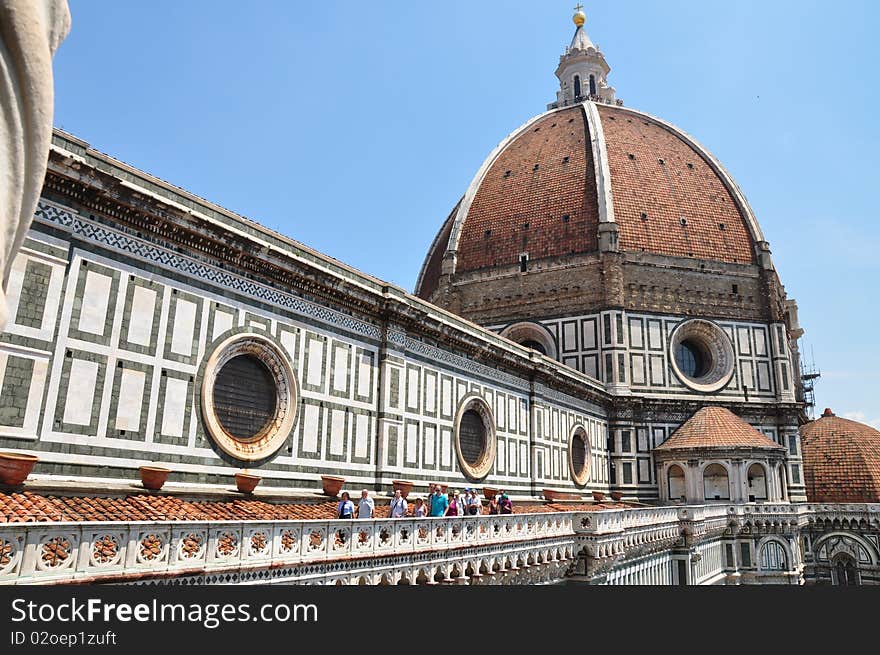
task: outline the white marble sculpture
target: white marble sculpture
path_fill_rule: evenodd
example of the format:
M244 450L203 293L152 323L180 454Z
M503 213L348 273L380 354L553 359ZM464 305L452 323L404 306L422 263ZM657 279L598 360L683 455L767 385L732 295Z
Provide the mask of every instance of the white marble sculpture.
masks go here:
M7 317L5 292L12 261L27 232L43 186L53 127L53 87L52 56L69 31L71 18L66 0L0 0L0 272L2 276L2 289L0 293L0 332L5 328Z

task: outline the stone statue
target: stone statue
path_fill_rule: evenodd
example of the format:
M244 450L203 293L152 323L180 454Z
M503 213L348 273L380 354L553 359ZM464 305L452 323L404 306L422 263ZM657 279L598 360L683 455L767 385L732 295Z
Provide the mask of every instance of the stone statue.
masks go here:
M0 294L0 332L6 327L7 313L5 292L12 263L29 227L43 186L53 128L53 85L52 56L69 31L71 18L66 0L0 0L0 273L3 279Z

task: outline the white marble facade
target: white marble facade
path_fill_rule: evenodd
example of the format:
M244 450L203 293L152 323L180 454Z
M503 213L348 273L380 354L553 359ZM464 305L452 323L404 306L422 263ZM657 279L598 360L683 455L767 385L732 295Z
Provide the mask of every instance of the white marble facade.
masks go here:
M79 467L86 478L99 467L130 478L141 463L175 458L173 469L185 474L229 475L236 465L217 456L202 428L198 402L200 366L221 336L247 329L270 335L291 359L301 395L296 422L289 439L263 472L264 485L315 490L320 473L342 473L353 486L408 478L420 484L435 480L466 487L456 459L453 422L459 402L467 393L479 393L494 411L498 444L493 472L481 483L528 495L545 487L576 491L568 465L568 437L573 426L583 425L591 443L591 478L586 490L608 490L607 423L600 408L555 392L533 392L528 382L457 354L441 350L399 331L387 343L383 360L380 328L300 300L301 313L214 285L190 283L172 263L186 258L169 254L164 272L114 245L122 235L94 224L70 208L44 202L14 270L20 272L11 285L10 323L0 345L0 364L10 355L35 361L23 425L0 427L7 444L39 453L42 462ZM17 324L18 300L30 258L47 264L49 274L39 327ZM94 250L42 232L42 225L93 236Z

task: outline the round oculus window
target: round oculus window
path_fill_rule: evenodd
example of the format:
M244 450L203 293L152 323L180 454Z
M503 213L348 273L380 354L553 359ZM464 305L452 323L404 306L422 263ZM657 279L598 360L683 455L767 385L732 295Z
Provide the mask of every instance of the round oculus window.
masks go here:
M569 465L572 478L578 486L584 486L589 482L591 454L589 440L586 431L582 426L576 426L572 431L569 443Z
M459 440L462 456L467 463L472 466L477 466L480 462L486 449L486 431L481 415L472 409L466 411L462 417L459 429Z
M285 442L293 426L297 403L296 380L286 355L270 340L262 335L249 333L231 336L219 344L207 361L202 382L202 412L208 434L223 451L239 460L254 461L265 459L275 453Z
M734 368L734 351L729 337L720 327L709 321L697 319L681 323L672 333L670 347L670 357L673 370L682 383L693 390L705 393L717 392L725 387L733 376Z
M500 332L501 336L513 341L526 348L534 350L552 359L556 359L557 351L554 338L547 328L540 324L529 322L521 322L509 326Z
M459 405L455 426L455 444L459 465L467 477L476 480L486 477L491 470L494 463L497 444L494 419L489 406L481 396L473 394L465 397Z
M218 373L214 385L214 408L218 419L223 428L234 438L247 441L257 438L273 423L277 404L276 382L272 373L263 361L253 355L243 354L234 357L225 363Z

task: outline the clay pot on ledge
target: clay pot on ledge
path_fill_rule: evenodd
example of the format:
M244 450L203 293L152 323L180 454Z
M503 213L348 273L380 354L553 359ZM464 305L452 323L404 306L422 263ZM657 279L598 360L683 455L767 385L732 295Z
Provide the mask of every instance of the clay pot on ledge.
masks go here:
M596 501L600 501L604 500L605 496L606 495L602 492L593 491L592 494L594 500Z
M38 460L38 456L18 453L0 453L0 483L9 486L19 486L26 480Z
M239 492L246 493L252 493L261 480L261 477L245 472L237 472L235 475L236 485Z
M616 501L621 501L624 495L620 492L611 492L611 498Z
M402 498L406 499L411 491L414 485L414 483L410 481L396 480L392 481L394 491L400 490Z
M336 497L340 492L345 481L344 477L328 475L321 475L322 483L322 489L324 494L329 496Z
M160 490L167 480L171 470L163 467L147 466L140 466L139 470L142 485L147 489L156 491Z
M483 487L482 492L483 495L486 500L491 500L495 498L499 490L495 488L489 487Z

